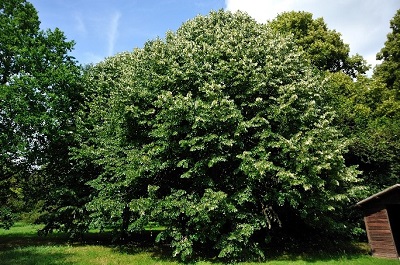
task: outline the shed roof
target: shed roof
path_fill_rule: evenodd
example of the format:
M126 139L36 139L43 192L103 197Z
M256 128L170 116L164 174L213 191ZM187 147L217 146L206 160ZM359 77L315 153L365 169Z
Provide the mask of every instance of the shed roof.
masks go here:
M378 199L384 195L385 195L395 190L400 189L400 184L396 184L392 186L367 198L361 201L356 204L358 206L362 206L362 205L371 201L375 199Z

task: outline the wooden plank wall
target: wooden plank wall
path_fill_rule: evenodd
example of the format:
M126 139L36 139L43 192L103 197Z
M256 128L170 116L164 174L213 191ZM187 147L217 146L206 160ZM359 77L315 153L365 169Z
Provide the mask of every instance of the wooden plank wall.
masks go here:
M388 214L386 209L381 209L364 217L369 242L372 252L373 256L387 258L398 258L398 255L393 237L390 225Z

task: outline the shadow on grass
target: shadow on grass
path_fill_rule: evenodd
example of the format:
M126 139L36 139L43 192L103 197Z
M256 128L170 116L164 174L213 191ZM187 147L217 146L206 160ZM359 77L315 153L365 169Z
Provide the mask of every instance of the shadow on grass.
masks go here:
M151 231L148 230L130 234L124 241L114 239L112 232L102 232L104 233L91 232L86 234L79 240L71 240L67 234L61 233L56 233L40 236L36 233L13 233L0 235L0 265L51 264L55 264L68 265L73 263L68 262L68 257L72 255L67 253L54 253L54 251L42 248L50 247L69 246L103 246L111 249L117 253L122 253L130 255L134 255L146 252L156 261L175 261L171 257L170 247L166 246L155 246L155 239L159 231Z
M23 249L18 249L3 251L0 252L0 260L2 265L36 265L40 264L53 265L70 265L74 264L68 261L67 260L68 254L60 253L41 253L31 248L27 248Z
M157 261L164 261L173 262L178 260L172 257L172 251L169 245L164 244L156 244L155 240L160 230L147 230L139 232L135 233L131 233L128 240L119 244L115 241L113 245L113 250L116 252L122 253L130 255L134 255L139 254L145 252L149 253L152 258Z
M278 249L274 248L267 250L268 260L294 261L298 260L302 260L311 263L324 262L334 260L332 261L349 260L358 259L362 256L367 256L370 254L368 245L364 243L340 242L342 243L332 243L315 245L313 244L308 244L300 246L294 246L285 249L281 248Z
M265 252L266 260L253 259L243 260L249 262L258 262L279 261L291 263L291 262L302 261L308 263L314 263L334 261L335 262L343 262L360 259L360 257L370 255L367 243L357 243L345 241L341 242L320 242L318 243L304 242L304 244L293 244L282 246L266 246ZM172 258L172 249L167 245L155 245L154 241L158 231L142 231L144 232L130 235L130 241L122 244L115 244L113 248L115 252L133 255L144 252L151 253L151 257L157 261L178 262L178 258ZM198 261L205 261L211 264L215 263L220 264L224 261L217 258L218 252L211 249L206 248L194 256L187 263L194 263Z
M2 235L0 235L0 251L26 247L41 246L66 245L94 245L111 246L112 244L113 238L112 234L107 232L101 233L89 233L85 234L82 238L78 239L71 239L69 235L64 233L60 233L56 232L45 235L40 235L36 232L37 233L13 233Z
M0 236L0 251L8 250L17 248L21 248L35 246L39 246L60 245L68 243L68 236L60 234L55 235L43 236L34 235L28 234L13 234L11 235L4 235Z
M70 254L45 252L40 254L40 249L35 247L48 246L60 246L64 245L83 246L92 245L105 246L113 249L113 251L130 255L134 255L146 252L156 261L161 261L173 262L178 260L172 257L172 249L167 245L155 245L155 239L159 231L146 231L131 234L123 241L114 241L112 233L90 233L86 234L81 241L71 242L67 234L56 233L45 236L39 236L36 234L15 233L6 235L0 235L0 264L4 265L31 264L69 264L66 258ZM333 244L324 242L324 244L309 244L297 245L291 244L291 247L283 246L270 246L266 248L266 256L267 261L296 261L301 260L310 263L314 263L333 260L333 261L344 260L342 261L357 259L364 255L368 255L369 250L366 244L343 243ZM206 255L202 255L201 260L213 263L218 263L222 261L216 259L214 253L210 256L210 250L204 250Z

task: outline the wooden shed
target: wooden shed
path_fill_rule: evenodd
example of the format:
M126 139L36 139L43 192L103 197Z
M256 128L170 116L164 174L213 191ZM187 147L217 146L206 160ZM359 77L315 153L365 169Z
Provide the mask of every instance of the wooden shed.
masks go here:
M364 218L369 244L371 248L373 256L388 258L399 258L400 250L400 184L396 184L357 203L357 205L363 209L364 214Z

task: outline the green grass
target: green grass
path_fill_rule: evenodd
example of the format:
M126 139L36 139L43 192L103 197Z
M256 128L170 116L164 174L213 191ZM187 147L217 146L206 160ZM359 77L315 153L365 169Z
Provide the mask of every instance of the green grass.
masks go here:
M9 230L3 229L0 228L0 236L8 236L13 235L11 236L20 235L31 236L35 236L37 230L42 228L43 226L44 225L27 224L20 222L16 222Z
M100 236L93 235L87 243L68 243L67 236L60 234L56 234L46 237L38 237L36 231L42 226L18 224L9 230L0 229L0 265L7 265L76 265L101 265L128 264L159 265L180 264L174 260L167 257L161 250L148 245L133 244L122 248L96 241ZM304 264L327 265L347 264L352 265L381 265L400 264L398 260L389 260L370 257L364 247L364 251L361 247L358 252L347 253L343 251L335 254L334 252L329 253L316 251L316 253L288 254L280 254L266 262L260 263L239 263L249 265L280 265L287 264L300 265ZM203 264L216 265L223 264L209 261L196 262L196 264Z
M80 265L95 264L144 264L178 264L172 261L161 260L155 256L150 252L143 252L132 254L120 252L111 247L99 246L83 246L61 245L57 245L55 246L38 246L21 248L0 252L0 260L2 265L34 265L47 264L52 265L59 264L65 265L76 264Z

